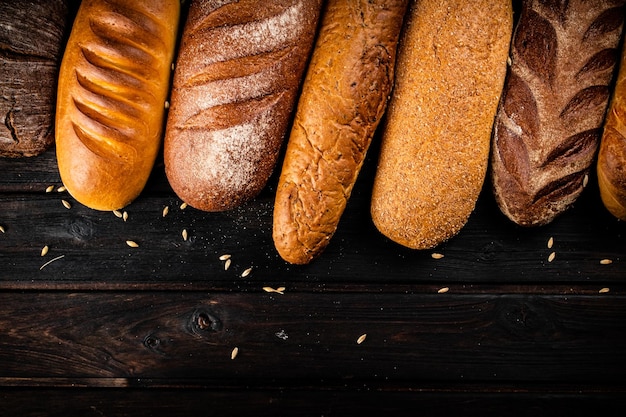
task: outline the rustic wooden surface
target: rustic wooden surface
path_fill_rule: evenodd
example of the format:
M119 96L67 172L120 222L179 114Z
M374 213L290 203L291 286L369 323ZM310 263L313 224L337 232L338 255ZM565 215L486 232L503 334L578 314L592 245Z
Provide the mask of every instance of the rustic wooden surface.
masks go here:
M190 208L180 209L180 200L170 191L159 162L143 195L127 208L126 222L112 213L89 210L55 187L60 186L53 150L33 159L0 160L0 223L5 231L0 237L0 415L202 415L355 415L373 411L412 415L416 406L426 415L508 414L585 415L589 407L603 415L626 404L626 256L625 225L609 215L600 203L593 177L576 206L549 226L533 229L518 228L500 214L487 188L462 233L435 250L418 252L402 248L380 236L369 221L368 204L377 148L373 147L336 236L322 257L307 266L289 266L274 252L270 232L274 178L260 197L244 207L226 213L204 213ZM227 271L219 256L231 253L232 265ZM263 287L284 288L283 294L264 292ZM127 247L126 240L137 241L139 248ZM432 259L431 252L443 253L443 259ZM62 205L62 198L72 203L69 210ZM360 345L357 340L363 333L368 335ZM235 346L240 352L231 359Z

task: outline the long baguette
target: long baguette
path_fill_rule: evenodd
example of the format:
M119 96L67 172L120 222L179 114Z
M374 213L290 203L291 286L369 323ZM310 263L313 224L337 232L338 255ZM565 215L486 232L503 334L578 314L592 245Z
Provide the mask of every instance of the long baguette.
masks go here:
M117 0L83 0L77 13L63 57L59 76L56 113L56 152L61 179L69 192L78 202L96 210L115 210L126 206L138 196L146 184L161 145L164 115L180 13L180 0L131 1Z
M174 77L164 145L164 158L167 177L175 193L184 201L195 208L207 211L220 211L232 209L255 197L265 186L275 166L292 113L313 43L321 8L321 0L279 0L270 2L259 0L226 1L220 0L195 0L191 5L183 33Z
M572 205L584 189L585 180L596 154L610 94L610 85L619 54L618 47L622 31L624 16L623 0L578 0L551 2L529 0L524 2L512 43L510 68L494 127L491 162L491 177L494 196L502 212L516 224L530 227L548 224Z
M600 143L596 168L601 199L605 207L611 214L620 219L626 221L626 43L622 48L621 61L612 99L609 106L609 110L605 120L602 138Z
M396 83L383 132L381 150L372 195L371 212L374 223L381 233L399 244L416 249L427 249L438 245L460 231L473 210L484 181L488 162L492 124L506 72L506 64L512 30L512 5L510 1L420 0L413 5L408 15L408 24L401 41L396 69Z
M334 234L347 203L375 131L384 112L393 81L396 48L407 4L406 0L376 1L330 0L327 4L318 38L304 84L287 147L275 199L273 227L273 237L276 248L284 260L296 264L306 264L321 254Z

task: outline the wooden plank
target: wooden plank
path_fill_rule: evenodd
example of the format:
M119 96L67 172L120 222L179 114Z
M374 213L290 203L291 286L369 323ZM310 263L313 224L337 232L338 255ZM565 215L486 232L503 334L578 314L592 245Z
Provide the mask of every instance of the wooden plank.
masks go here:
M559 416L619 416L626 404L626 397L619 393L606 392L578 393L555 391L518 391L486 392L482 390L450 391L422 389L418 387L401 391L382 390L368 387L335 389L287 387L268 389L249 388L245 390L211 387L186 389L38 389L30 390L0 389L0 416L36 417L41 416L130 416L134 417L164 415L173 417L194 415L209 416L317 416L332 417L383 415L406 416L439 416L446 417L459 415L504 416L552 415Z
M276 293L136 292L20 292L0 291L0 376L8 386L12 378L61 378L81 380L87 378L127 378L129 387L135 379L211 381L242 386L257 381L308 381L338 385L358 381L430 383L549 383L622 385L626 365L626 296L609 293L601 297L584 295L489 294L317 293ZM238 356L231 360L233 348L239 348ZM365 341L359 345L357 338L367 333Z

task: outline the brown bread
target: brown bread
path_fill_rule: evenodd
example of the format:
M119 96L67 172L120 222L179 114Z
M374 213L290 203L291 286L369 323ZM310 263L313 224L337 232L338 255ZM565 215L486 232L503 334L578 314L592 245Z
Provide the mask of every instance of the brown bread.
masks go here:
M271 1L249 0L235 1L213 0L197 0L191 3L188 18L183 31L174 77L164 145L164 158L167 177L175 193L184 201L195 208L207 211L221 211L234 208L255 197L264 187L275 166L292 113L313 43L321 8L321 0L289 0Z
M69 27L69 11L68 0L39 0L27 2L11 0L1 0L0 5L0 42L2 46L0 54L0 122L0 156L9 157L27 157L39 155L50 147L54 141L53 125L58 73L66 31Z
M532 1L528 0L524 5L512 44L511 64L494 129L491 163L493 191L501 211L515 223L525 226L537 226L549 223L572 204L582 192L585 178L595 155L610 94L609 87L619 55L618 48L623 22L623 1Z
M617 218L626 221L626 99L626 43L622 50L621 61L613 95L605 121L603 134L599 149L597 164L597 172L600 195L604 206Z
M276 248L283 259L293 264L306 264L321 254L335 232L352 190L375 131L384 112L393 81L395 52L407 4L406 0L378 1L330 0L326 7L319 35L303 87L289 140L276 194L273 225L273 237Z
M131 1L117 0L83 0L77 13L63 58L59 77L56 120L56 140L58 165L62 181L71 195L79 202L93 209L112 210L124 207L138 196L146 184L161 145L164 115L180 13L180 0Z
M396 82L383 132L381 150L372 195L371 214L375 225L383 234L399 244L416 249L426 249L436 246L460 231L474 208L486 175L492 126L506 71L506 63L512 30L512 3L505 0L455 1L422 0L415 2L408 15L408 24L401 40L396 68Z

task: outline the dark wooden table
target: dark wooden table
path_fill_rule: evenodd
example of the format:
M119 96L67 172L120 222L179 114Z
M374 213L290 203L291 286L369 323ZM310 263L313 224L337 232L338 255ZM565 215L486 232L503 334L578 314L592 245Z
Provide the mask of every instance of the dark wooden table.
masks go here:
M222 213L204 213L191 208L181 209L164 176L162 163L158 163L144 193L126 209L128 219L83 207L62 191L53 149L36 159L0 160L0 225L5 229L0 238L0 415L21 416L53 415L136 416L159 415L292 415L337 416L391 413L398 415L607 415L626 406L626 225L610 216L600 203L594 176L576 205L551 225L529 230L511 224L498 210L488 188L482 193L474 214L460 234L434 251L414 251L394 245L375 230L369 218L369 198L377 151L374 144L339 229L324 255L308 266L289 266L278 257L271 240L272 200L276 177L256 200L239 209ZM231 264L226 270L223 254L231 254ZM263 287L284 288L281 292L267 292ZM136 241L139 247L128 247L126 240ZM432 252L445 255L434 260Z

